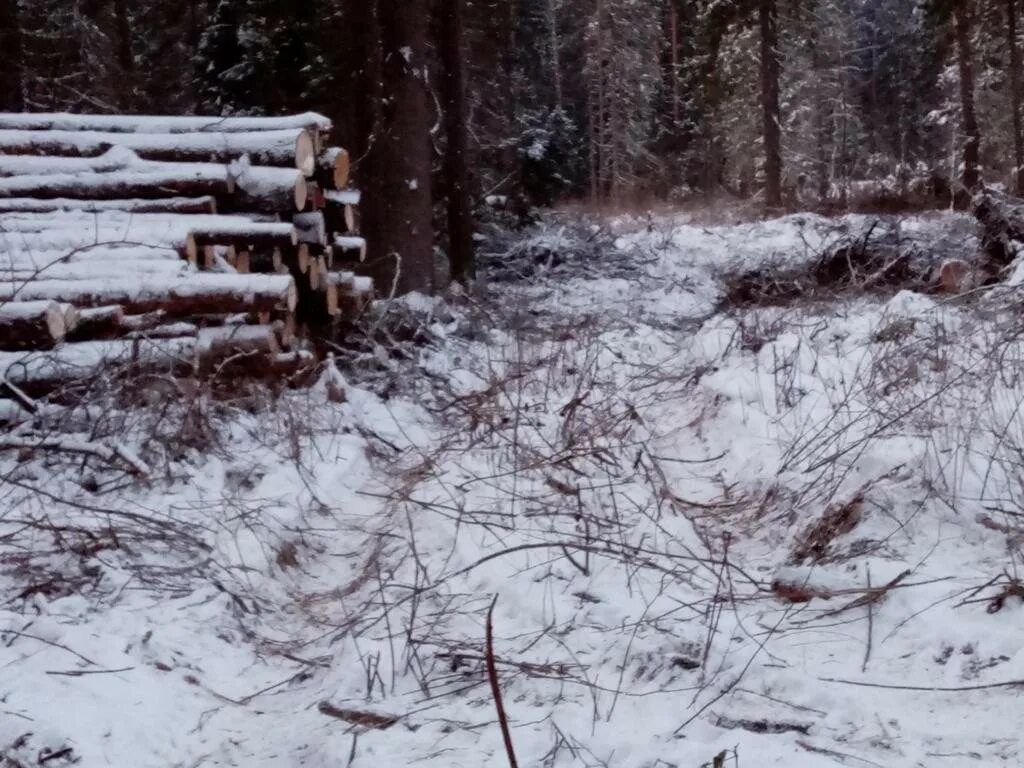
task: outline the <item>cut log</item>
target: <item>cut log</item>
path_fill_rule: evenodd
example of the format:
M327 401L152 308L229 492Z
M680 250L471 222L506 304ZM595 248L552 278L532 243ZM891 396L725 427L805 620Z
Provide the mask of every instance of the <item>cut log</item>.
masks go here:
M293 222L297 235L298 242L322 246L327 245L327 230L324 216L321 212L297 213L293 218Z
M308 112L291 116L271 117L142 116L100 115L75 115L63 113L0 113L0 129L47 131L105 131L121 133L170 133L177 134L198 132L229 133L299 129L305 129L320 134L331 130L331 122L325 116Z
M333 248L336 253L357 253L360 262L365 261L367 249L366 241L363 237L346 236L344 237L336 237L333 243Z
M990 284L998 281L1002 278L1004 271L1016 258L1017 250L1013 243L1024 243L1024 200L1019 200L987 190L974 197L973 206L974 215L983 228L982 237L982 251L984 257L982 267L984 282Z
M70 198L75 199L98 200L130 198L157 199L173 196L228 196L233 190L233 182L224 166L208 164L182 164L178 170L142 171L124 170L107 173L84 173L18 176L0 179L0 198L34 197L40 199Z
M18 198L0 199L0 213L50 213L71 211L96 213L111 211L119 211L136 213L216 214L216 199L207 195L203 197L171 197L148 200L144 199L83 200L67 199L42 200L34 198Z
M356 206L360 204L361 198L361 191L353 189L339 189L324 192L325 200L340 205L349 205Z
M31 155L49 162L65 158L87 158L101 156L112 148L123 148L146 160L169 162L194 162L227 164L247 154L254 164L296 168L307 176L312 176L317 169L316 140L307 128L292 128L283 130L250 132L170 133L166 134L81 131L36 131L0 130L0 152L7 156L0 163L0 174L11 168L28 167L16 173L38 173L31 169Z
M229 167L230 176L236 188L233 201L236 210L267 212L302 211L306 206L308 199L308 192L306 179L301 172L287 169L253 166L244 160L232 163Z
M158 276L126 277L112 280L38 281L23 283L8 281L0 282L0 301L60 300L78 307L97 307L118 304L129 314L141 314L161 309L174 316L252 311L269 311L280 305L294 311L297 291L291 276L264 275L212 274L198 273L170 279Z
M124 314L121 307L117 305L82 309L78 311L78 320L76 326L66 334L66 341L71 342L111 339L124 335Z
M67 312L70 308L55 301L31 301L0 304L0 350L22 350L50 348L65 337L69 320L74 321L75 317L74 312Z
M265 326L255 326L244 325L201 329L198 334L196 349L197 369L201 376L216 373L223 373L225 368L235 361L256 356L264 359L280 352L276 336L272 328Z
M356 276L350 272L330 272L326 277L327 311L332 316L354 317L361 313L373 300L373 284L370 278Z
M195 353L195 338L159 340L159 342L135 340L94 341L63 345L52 350L23 353L15 352L0 353L0 370L7 370L7 380L30 396L46 395L61 387L94 378L107 368L115 367L126 373L161 372L177 375L187 375L192 372Z
M290 224L258 223L240 221L232 224L224 223L194 228L187 238L185 247L188 258L192 260L196 258L203 247L211 245L232 246L239 250L270 249L277 247L294 246L300 241L295 227Z
M350 172L350 157L346 150L335 147L331 147L324 150L317 159L316 170L314 177L321 190L339 190L344 188L348 183Z

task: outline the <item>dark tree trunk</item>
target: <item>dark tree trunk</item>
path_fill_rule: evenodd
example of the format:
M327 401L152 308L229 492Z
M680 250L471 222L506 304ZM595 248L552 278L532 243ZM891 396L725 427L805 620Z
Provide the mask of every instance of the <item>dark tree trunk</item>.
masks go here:
M1020 52L1017 37L1017 27L1018 15L1017 0L1006 0L1007 16L1007 42L1009 50L1009 73L1011 97L1015 166L1015 191L1018 196L1024 195L1024 135L1022 135L1021 94L1021 69Z
M444 173L447 197L447 222L451 279L465 284L475 276L473 245L473 228L467 159L468 141L466 123L464 60L462 47L463 33L463 0L444 0L441 4L440 44L439 49L443 72L441 87L444 105L447 148L444 158Z
M372 140L370 178L365 179L368 194L364 208L375 208L371 226L366 233L378 289L383 294L433 291L433 247L432 236L430 114L426 79L429 16L425 0L377 0L377 13L381 48L380 109L379 122Z
M778 56L778 46L777 9L776 0L760 0L759 10L761 41L761 61L763 136L765 159L765 203L768 208L779 208L782 204L781 175L782 167L781 152L780 77L780 66Z
M0 0L0 111L22 111L24 107L22 80L23 52L21 23L18 0Z
M963 128L966 137L963 147L963 174L962 181L968 192L972 190L979 184L979 161L981 138L975 109L973 56L970 38L971 22L968 8L962 3L956 3L954 10L954 22L958 56L962 118Z

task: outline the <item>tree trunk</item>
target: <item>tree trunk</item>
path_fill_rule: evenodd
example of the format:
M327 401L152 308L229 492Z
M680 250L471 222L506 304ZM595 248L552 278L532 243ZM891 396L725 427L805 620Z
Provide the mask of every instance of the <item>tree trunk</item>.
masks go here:
M1022 135L1021 94L1021 69L1020 52L1017 37L1017 25L1018 15L1017 0L1006 0L1007 16L1007 42L1009 50L1010 84L1015 164L1014 183L1017 196L1024 196L1024 135Z
M447 220L451 279L465 284L475 276L473 245L473 227L467 159L468 143L467 139L463 47L463 0L444 0L440 29L441 37L439 50L443 71L441 87L444 105L447 151L444 157L444 171L447 195Z
M777 11L776 0L760 0L759 12L761 39L761 69L762 91L763 135L765 158L765 203L768 208L779 208L782 204L781 175L782 166L781 153L781 126L778 45Z
M966 137L963 147L963 172L962 183L969 193L979 184L979 161L981 138L975 109L973 56L970 37L971 21L968 8L962 3L956 3L954 10L954 22L958 56L962 118L963 128Z
M0 110L14 112L24 110L24 104L22 83L23 71L23 55L21 19L18 0L0 0Z
M426 82L428 17L425 0L378 0L377 7L382 55L380 120L371 151L372 178L368 179L366 207L374 210L373 231L366 232L373 251L373 266L379 289L383 294L433 290L433 272L431 182L430 110Z

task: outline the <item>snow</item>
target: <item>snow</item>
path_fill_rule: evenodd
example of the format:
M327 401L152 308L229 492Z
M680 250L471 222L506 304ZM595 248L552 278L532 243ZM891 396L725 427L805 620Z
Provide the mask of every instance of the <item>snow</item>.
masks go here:
M167 133L189 133L207 131L215 133L284 130L300 128L314 128L324 131L330 130L331 122L324 116L310 112L302 114L278 117L228 117L214 118L199 116L138 116L80 115L61 113L30 113L5 115L2 122L5 129L22 130L70 131L107 131L156 134Z
M242 409L191 398L180 407L206 425L190 443L181 439L173 401L155 394L159 418L134 410L122 424L105 409L68 439L119 440L154 471L148 483L119 483L115 468L89 467L112 491L83 492L81 461L0 453L4 506L0 535L18 536L20 560L0 560L0 578L15 597L0 607L0 745L23 763L68 746L84 765L384 766L413 764L441 768L505 763L483 663L484 616L495 594L495 654L520 766L701 766L726 751L729 764L807 768L844 765L941 766L1020 764L1019 690L1008 683L1024 678L1024 614L1019 596L994 600L1012 581L1021 542L1019 472L1024 426L1019 407L1024 358L1014 289L952 299L897 290L741 310L721 306L725 279L743 269L806 265L839 237L871 227L869 218L801 216L709 228L679 216L545 225L499 255L510 275L520 260L534 271L492 283L487 297L445 302L414 295L388 307L422 342L329 377L346 391L342 404L328 398L325 384ZM899 232L922 249L942 241L973 259L976 236L964 216L907 218ZM374 730L325 715L322 705L399 717L388 730ZM773 581L813 587L809 601L790 602L772 589ZM92 527L94 553L72 552L74 526ZM26 520L70 525L65 544ZM24 590L51 571L62 575L50 589ZM569 254L589 237L594 248L576 262ZM118 521L124 545L108 542L110 520Z

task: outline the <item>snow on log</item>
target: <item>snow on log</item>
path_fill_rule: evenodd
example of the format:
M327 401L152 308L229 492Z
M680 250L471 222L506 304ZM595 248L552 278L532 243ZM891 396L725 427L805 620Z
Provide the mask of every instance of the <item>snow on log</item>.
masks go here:
M141 314L161 309L174 316L252 311L269 311L280 305L293 312L297 297L294 281L290 275L251 275L195 273L169 278L159 275L128 276L116 279L54 280L24 282L0 281L0 301L59 300L80 307L96 307L116 304L122 306L127 314Z
M247 158L230 163L228 168L230 177L236 188L234 199L236 206L243 209L264 212L302 211L306 206L308 199L308 190L306 180L301 172L287 169L255 166L250 163Z
M195 353L195 338L151 340L146 339L95 341L64 345L48 351L35 351L26 353L10 352L0 353L0 374L5 373L7 381L30 395L44 395L66 385L93 378L109 367L129 368L137 372L164 372L176 375L187 375L192 372Z
M0 165L0 174L7 168L28 167L33 155L38 159L55 162L63 158L90 158L102 155L113 148L123 148L146 160L169 162L191 162L227 164L247 154L255 164L292 167L311 177L317 169L316 140L306 127L270 131L174 133L128 133L85 131L44 131L0 130L0 152L7 156ZM34 173L31 169L17 173Z
M273 355L280 352L276 336L272 328L264 325L242 325L205 328L199 331L196 346L196 367L201 376L214 373L216 368L236 359Z
M119 445L109 446L99 442L85 441L68 438L59 438L5 435L0 437L0 450L19 449L34 451L38 450L70 453L94 456L108 463L120 460L127 464L134 474L146 477L151 469L133 453Z
M305 129L319 133L331 131L331 123L329 119L317 113L308 112L291 116L273 117L147 116L95 115L78 115L63 113L0 113L0 129L43 131L104 131L120 133L168 133L177 134L199 132L224 133L255 132L295 129Z
M322 246L327 245L327 229L324 215L318 212L296 214L293 218L293 223L297 233L298 242Z
M29 302L11 302L0 305L0 350L19 350L49 348L64 338L68 328L68 321L74 321L75 315L67 311L68 307L55 301L33 301Z
M119 305L79 309L77 325L66 334L66 340L70 342L116 338L124 334L124 312ZM10 306L17 306L16 302Z
M326 277L325 286L327 297L327 309L329 316L340 316L353 317L361 313L373 300L373 284L370 278L356 276L350 272L329 272Z
M333 243L334 250L338 252L358 252L360 262L364 261L366 256L367 246L366 240L361 237L348 236L344 237L336 237Z
M195 260L203 247L215 245L224 246L232 246L237 249L248 251L255 249L270 249L276 247L294 246L299 242L297 230L293 225L285 223L255 223L240 219L234 222L222 221L194 227L187 237L185 250L189 260Z
M91 200L64 199L42 200L34 198L12 198L0 200L0 213L36 213L81 212L98 213L112 211L136 213L216 214L216 199L210 196L202 197L173 197L153 199Z
M24 175L0 179L0 198L31 197L42 199L68 198L94 200L129 198L156 199L172 196L225 196L233 192L233 184L225 166L210 164L164 164L172 167L160 170L134 169L119 170L107 173L95 172Z
M341 190L347 185L350 174L350 159L349 154L346 150L336 147L329 147L320 154L316 161L316 171L314 177L321 190Z

